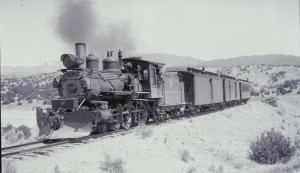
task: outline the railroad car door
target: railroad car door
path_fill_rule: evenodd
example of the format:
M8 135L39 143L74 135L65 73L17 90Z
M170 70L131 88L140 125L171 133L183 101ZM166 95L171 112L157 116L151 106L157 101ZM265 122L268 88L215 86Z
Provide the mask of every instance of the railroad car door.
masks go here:
M237 99L237 83L235 81L235 99Z
M163 97L163 83L159 82L160 69L155 66L154 64L149 64L150 80L151 96L151 98L159 98Z
M213 83L211 78L210 77L209 82L210 96L210 102L213 102Z
M240 99L242 99L242 93L241 86L241 82L239 82L239 89L240 95Z
M181 73L182 80L184 84L184 92L185 102L190 103L194 103L194 78L193 74L189 74Z
M228 81L228 85L229 93L229 100L231 100L231 81Z
M223 101L226 102L226 86L225 79L223 79Z
M138 66L137 64L137 69L139 76L140 82L142 86L143 89L141 89L145 92L150 92L150 85L149 78L149 74L148 63L147 65L139 64Z

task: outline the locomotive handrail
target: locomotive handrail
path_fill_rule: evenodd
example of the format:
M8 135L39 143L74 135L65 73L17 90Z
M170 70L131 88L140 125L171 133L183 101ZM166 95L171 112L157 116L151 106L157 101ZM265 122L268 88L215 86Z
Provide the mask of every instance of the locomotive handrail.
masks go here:
M83 99L83 100L80 104L76 110L80 109L81 105L82 106L86 99Z
M132 91L109 91L104 93L109 93L122 94L129 95L133 93ZM150 94L150 92L133 92L136 94Z
M33 111L38 108L41 108L42 110L47 109L49 108L42 108L38 106L34 107L32 107L32 109Z

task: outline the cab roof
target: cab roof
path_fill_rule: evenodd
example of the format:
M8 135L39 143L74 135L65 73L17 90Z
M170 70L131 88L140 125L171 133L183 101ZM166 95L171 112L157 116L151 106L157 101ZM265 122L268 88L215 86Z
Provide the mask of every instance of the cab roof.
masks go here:
M124 61L132 61L141 62L145 63L159 65L157 66L162 67L166 64L152 61L144 60L143 61L142 57L129 57L121 59Z

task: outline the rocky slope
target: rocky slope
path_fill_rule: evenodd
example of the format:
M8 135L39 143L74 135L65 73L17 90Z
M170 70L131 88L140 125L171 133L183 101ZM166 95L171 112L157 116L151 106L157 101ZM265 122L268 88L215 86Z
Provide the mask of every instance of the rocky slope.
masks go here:
M252 89L252 93L255 94L268 95L292 93L296 93L300 92L300 67L296 66L284 66L262 65L247 65L245 66L234 66L217 68L213 67L207 67L206 70L223 74L246 80L247 78L251 83Z
M198 63L198 67L200 66L204 66L223 67L233 66L244 65L287 65L300 66L300 57L298 56L287 55L277 54L270 54L268 55L260 55L244 56L226 59L219 59L210 61L206 61L199 64Z

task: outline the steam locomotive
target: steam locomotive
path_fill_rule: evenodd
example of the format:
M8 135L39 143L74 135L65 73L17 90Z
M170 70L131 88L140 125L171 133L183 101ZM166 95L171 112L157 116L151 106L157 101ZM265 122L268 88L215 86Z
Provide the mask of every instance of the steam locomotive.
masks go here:
M59 98L52 100L52 107L45 109L38 107L36 110L37 123L40 131L39 133L42 138L65 138L86 136L95 131L105 133L109 130L117 131L121 128L127 129L133 126L145 125L149 121L159 122L169 118L177 118L184 115L197 113L211 109L220 109L229 105L233 105L248 101L250 96L250 86L248 81L239 79L202 70L188 67L169 67L163 72L162 68L165 64L143 60L141 57L133 57L123 58L120 49L117 57L113 55L113 51L107 51L107 56L102 62L103 66L103 70L99 72L99 59L92 53L86 56L86 47L85 43L75 43L76 55L68 54L61 55L61 61L66 68L60 70L63 74L59 80L53 79L53 87L58 89Z

